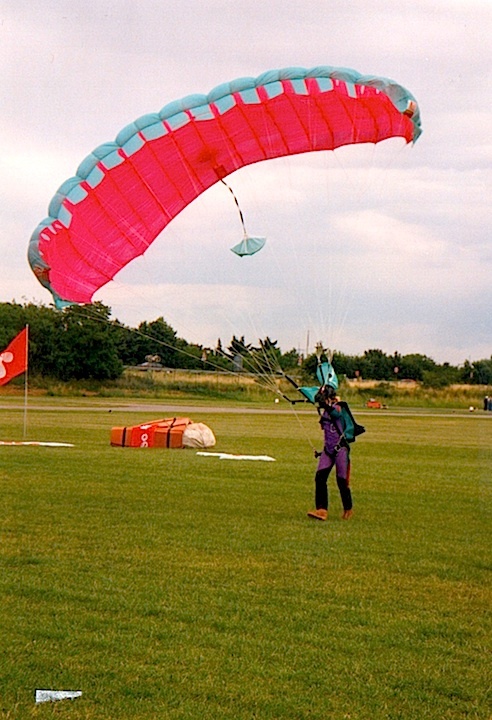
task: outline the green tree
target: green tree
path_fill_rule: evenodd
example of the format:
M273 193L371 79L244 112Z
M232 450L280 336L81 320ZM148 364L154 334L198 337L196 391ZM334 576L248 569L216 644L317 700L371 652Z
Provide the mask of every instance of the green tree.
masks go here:
M145 321L140 323L134 335L132 344L133 362L126 364L131 364L135 365L143 363L148 355L158 355L161 359L161 363L166 367L173 368L180 367L180 358L178 350L178 343L176 331L161 316L154 321L150 322Z
M110 309L99 303L95 303L89 306L70 306L63 311L62 320L62 329L57 339L57 349L54 366L55 376L65 381L72 379L87 379L102 380L115 379L121 374L123 367L118 356L109 321Z
M360 361L360 371L362 376L369 379L382 381L392 379L394 375L394 362L392 356L388 356L381 349L371 349L365 351L363 356Z
M279 363L283 371L293 370L298 370L300 367L300 363L301 357L298 351L294 348L281 355Z
M138 335L136 330L123 324L118 320L111 321L111 335L119 358L124 366L132 366L138 364L138 350L137 341Z
M59 340L62 329L62 314L51 306L37 305L30 303L23 305L12 303L0 303L0 349L2 349L27 325L29 326L28 359L28 370L30 375L41 375L55 377L57 372L57 355L59 348Z
M63 313L50 306L29 304L24 306L23 311L25 323L29 325L29 375L34 375L58 377L60 343L63 330Z
M176 342L177 358L176 356L177 367L185 369L205 369L207 364L203 359L204 357L208 357L208 352L203 353L205 350L203 346L199 344L190 344L185 340L177 337Z
M280 366L281 351L278 347L278 340L271 340L268 336L263 340L259 339L259 348L254 348L251 354L253 372L268 373L273 373L277 372Z
M252 364L249 356L253 349L251 343L246 343L244 334L240 339L234 335L228 348L228 355L232 361L233 370L237 372L243 370L252 371Z
M238 354L245 356L249 354L252 350L252 343L246 343L244 335L239 338L233 335L231 342L228 348L231 358Z
M435 372L437 366L434 360L424 355L416 353L404 355L400 358L398 375L400 378L409 379L417 381L422 381L424 377L424 373L431 373Z
M25 319L23 307L13 301L0 303L0 352L4 349L25 326Z
M469 381L473 384L492 385L492 356L489 360L485 359L473 362L469 374Z
M347 355L336 351L333 355L332 362L333 366L336 370L337 375L341 376L344 375L349 378L354 378L356 375L356 370L360 370L360 360L356 357Z

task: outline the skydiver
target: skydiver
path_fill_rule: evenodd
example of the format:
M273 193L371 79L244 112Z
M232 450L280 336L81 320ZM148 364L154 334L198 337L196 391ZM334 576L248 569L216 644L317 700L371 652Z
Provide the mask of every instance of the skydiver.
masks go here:
M349 483L350 479L350 460L349 443L354 441L355 436L364 432L364 428L356 423L346 402L341 403L337 397L335 389L328 385L321 387L315 398L320 416L320 423L324 437L324 446L321 452L315 451L315 457L319 459L315 478L315 510L308 512L308 516L317 520L326 521L328 514L328 478L334 466L336 470L336 478L343 506L343 520L349 520L353 514L353 501Z

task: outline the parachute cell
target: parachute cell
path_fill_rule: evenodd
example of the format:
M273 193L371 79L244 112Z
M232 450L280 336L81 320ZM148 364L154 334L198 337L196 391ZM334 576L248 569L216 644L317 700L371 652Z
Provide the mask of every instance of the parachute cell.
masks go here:
M267 72L257 78L243 78L219 86L206 95L193 95L167 105L158 113L144 115L122 129L114 141L98 146L80 165L75 176L64 182L49 205L49 216L38 225L31 238L28 255L31 267L41 283L52 292L56 302L90 302L94 293L113 278L127 263L144 252L170 221L205 190L243 166L272 158L315 151L330 150L347 144L374 143L393 137L402 137L413 143L421 133L419 109L416 100L407 90L388 79L362 75L354 70L322 66L311 69L291 68Z

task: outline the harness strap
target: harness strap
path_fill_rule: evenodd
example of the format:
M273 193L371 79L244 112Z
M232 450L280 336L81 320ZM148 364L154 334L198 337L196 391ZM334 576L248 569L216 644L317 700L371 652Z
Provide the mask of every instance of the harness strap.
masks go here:
M171 445L171 431L176 422L177 418L175 417L174 417L167 430L166 439L166 446L168 449Z
M350 449L349 448L348 444L343 436L340 436L338 444L334 447L333 452L328 451L325 445L323 451L330 459L334 460L341 449L344 448Z

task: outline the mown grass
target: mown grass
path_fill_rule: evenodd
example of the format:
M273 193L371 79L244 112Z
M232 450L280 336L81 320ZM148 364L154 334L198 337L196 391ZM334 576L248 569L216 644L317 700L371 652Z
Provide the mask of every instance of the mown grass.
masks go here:
M110 448L109 431L113 424L133 424L149 417L139 412L83 409L30 411L28 439L73 441L75 448L0 447L1 515L0 634L0 711L5 718L43 718L215 720L373 719L432 720L472 718L490 720L491 561L490 516L492 453L492 423L487 416L392 416L377 414L361 417L368 430L353 449L355 516L349 523L340 520L340 505L332 479L329 522L309 521L315 465L310 444L319 444L316 415L202 413L193 419L209 423L218 437L217 451L272 455L276 463L228 461L199 457L192 451L159 451ZM83 690L83 697L73 702L34 706L33 694L36 687ZM21 439L21 407L1 412L0 439Z

